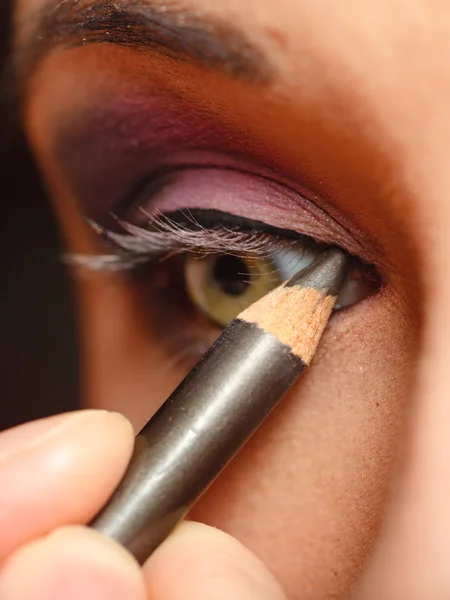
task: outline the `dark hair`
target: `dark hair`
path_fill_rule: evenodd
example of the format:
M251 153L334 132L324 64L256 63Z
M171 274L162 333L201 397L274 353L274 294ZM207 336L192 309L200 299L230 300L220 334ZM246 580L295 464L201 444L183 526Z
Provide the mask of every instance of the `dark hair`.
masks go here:
M75 333L72 315L70 288L66 272L58 258L60 253L57 230L20 126L14 93L8 58L10 49L12 5L13 0L0 0L0 185L2 201L0 211L0 283L2 292L0 296L0 376L2 401L0 411L0 430L25 421L76 408L77 394L77 381Z

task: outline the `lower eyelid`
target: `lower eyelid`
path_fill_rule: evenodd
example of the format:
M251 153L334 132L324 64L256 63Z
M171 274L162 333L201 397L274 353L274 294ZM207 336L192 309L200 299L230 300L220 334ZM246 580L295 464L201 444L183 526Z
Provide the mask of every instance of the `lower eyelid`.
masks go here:
M156 343L164 347L170 367L178 369L182 374L187 373L223 330L201 314L192 304L187 295L184 281L181 279L183 256L178 256L171 262L149 264L134 272L130 282L130 291L136 295L140 300L141 311L148 323L150 334L154 338Z

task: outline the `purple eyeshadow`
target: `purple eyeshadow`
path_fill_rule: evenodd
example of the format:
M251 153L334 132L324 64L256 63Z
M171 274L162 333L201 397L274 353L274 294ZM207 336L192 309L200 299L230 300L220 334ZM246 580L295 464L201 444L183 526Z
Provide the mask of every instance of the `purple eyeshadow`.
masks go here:
M193 168L179 171L171 174L158 190L151 194L149 199L144 191L124 218L142 226L146 220L146 213L151 214L155 209L164 213L169 213L184 209L207 209L227 212L240 217L253 218L283 229L289 229L319 238L325 242L336 242L336 236L339 236L338 226L334 227L328 223L323 225L323 213L310 201L282 185L263 177L221 168Z
M210 113L183 103L168 96L144 97L128 95L111 100L103 105L66 118L64 123L59 125L56 151L67 180L82 203L82 208L93 218L115 208L116 204L142 179L180 151L207 150L236 154L257 152L256 144L249 141L243 133L234 131L217 121Z
M140 207L150 212L153 207L168 212L188 207L220 210L305 234L323 242L338 244L365 258L363 247L340 219L330 217L311 194L303 194L258 173L258 168L248 169L245 162L261 166L261 173L276 162L268 150L245 132L220 122L219 117L206 109L158 90L152 95L140 92L119 94L87 108L81 108L58 120L55 150L68 185L80 202L80 208L86 216L111 229L117 228L117 222L109 216L111 212L122 215L131 209L142 223L142 215L135 212ZM168 169L171 173L170 179L165 180Z

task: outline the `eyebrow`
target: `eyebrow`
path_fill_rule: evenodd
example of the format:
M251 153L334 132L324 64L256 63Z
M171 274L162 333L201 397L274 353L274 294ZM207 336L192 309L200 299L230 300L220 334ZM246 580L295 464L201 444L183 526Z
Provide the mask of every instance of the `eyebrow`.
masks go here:
M149 50L178 61L187 62L212 69L251 83L266 82L270 77L272 69L267 58L260 49L250 42L244 32L234 26L176 5L151 3L147 0L59 0L57 6L48 3L32 21L38 23L32 26L23 43L14 51L15 71L20 81L31 74L39 61L52 50L59 48L68 48L92 44L107 43L123 46L136 50Z

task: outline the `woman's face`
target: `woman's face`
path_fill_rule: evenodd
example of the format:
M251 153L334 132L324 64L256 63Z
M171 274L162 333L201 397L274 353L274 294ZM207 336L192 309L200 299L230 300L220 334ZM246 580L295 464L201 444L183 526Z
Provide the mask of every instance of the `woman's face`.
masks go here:
M448 265L450 254L450 172L447 165L450 148L450 63L447 59L450 19L447 3L440 0L316 2L292 0L184 0L162 2L152 0L17 0L17 64L21 79L25 127L71 253L100 252L100 241L83 218L87 215L116 227L109 213L131 215L139 222L149 210L213 209L302 233L342 248L376 266L384 284L377 294L337 315L331 321L312 368L194 508L191 517L229 531L257 553L275 573L292 599L346 598L364 566L378 532L383 506L401 449L405 411L421 395L446 395L450 382L446 356L450 331ZM176 257L131 273L76 271L85 382L83 404L124 412L139 430L219 331L185 298L183 274Z

